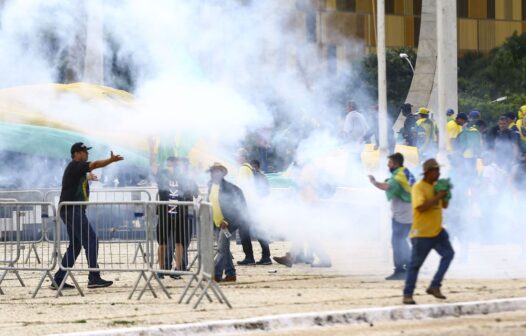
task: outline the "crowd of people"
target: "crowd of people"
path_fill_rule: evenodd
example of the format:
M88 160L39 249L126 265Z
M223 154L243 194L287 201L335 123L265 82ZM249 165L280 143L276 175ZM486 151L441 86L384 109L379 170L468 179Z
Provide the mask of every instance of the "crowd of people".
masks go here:
M414 304L413 295L419 270L431 250L435 249L441 257L439 268L426 293L441 299L445 298L440 289L442 281L454 255L448 232L444 229L442 210L450 204L453 181L458 189L452 212L466 204L480 188L484 188L484 197L496 200L503 181L515 177L517 190L524 190L526 166L526 105L521 107L519 113L505 113L500 116L497 125L489 128L478 111L456 114L451 110L447 110L447 145L451 179L440 179L440 166L434 158L438 149L438 129L428 108L419 108L417 115L411 113L411 106L407 103L400 109L406 119L400 135L406 145L417 146L421 158L423 177L419 182L404 164L404 155L397 153L388 156L388 167L392 175L386 182L380 182L370 175L370 183L385 192L392 209L392 241L394 272L386 280L406 280L403 303ZM207 193L203 198L196 182L191 176L189 160L181 157L168 157L162 166L157 162L152 141L150 147L150 174L155 177L160 201L198 202L203 199L211 203L218 250L215 260L214 280L218 282L232 282L237 280L236 271L230 247L231 241L236 237L243 250L244 258L236 262L237 266L259 266L272 265L268 234L260 230L253 210L270 191L269 182L261 171L259 161L250 159L247 151L242 148L236 153L238 168L230 182L224 178L230 173L225 165L215 162L207 171L210 175ZM192 239L194 218L187 206L161 204L157 208L158 278L170 277L176 279L181 278L171 270L184 271L188 268L188 248ZM120 156L111 154L110 159L88 162L88 147L80 142L71 147L71 161L63 174L61 201L87 201L89 197L89 179L97 179L90 171L123 160ZM97 269L97 237L86 216L85 207L78 209L64 206L61 218L66 226L70 242L62 261L63 266L72 267L83 246L90 268ZM360 147L374 135L366 119L352 102L348 104L348 110L343 129L352 159L359 160ZM318 243L307 241L293 241L292 248L284 257L274 257L274 261L289 267L296 263L308 263L315 267L331 267L330 258ZM90 272L88 287L93 288L111 286L111 281L103 280L98 272ZM303 202L315 204L318 193L311 184L301 190ZM55 274L53 287L74 288L65 282L65 273L60 271ZM252 245L252 239L256 239L261 247L261 258L256 260Z

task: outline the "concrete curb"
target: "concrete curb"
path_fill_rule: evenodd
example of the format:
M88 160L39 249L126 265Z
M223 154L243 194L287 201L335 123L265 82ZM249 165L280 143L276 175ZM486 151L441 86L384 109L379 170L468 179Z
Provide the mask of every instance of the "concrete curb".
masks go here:
M278 315L236 320L214 321L187 324L144 327L75 333L59 334L63 336L84 336L88 335L105 336L121 336L196 335L225 334L258 331L280 331L303 328L343 325L349 325L363 323L389 322L403 320L416 320L466 316L522 310L526 310L526 298L512 298L486 301L465 302L446 304L418 305L414 306L397 306L378 308L355 309L343 311L334 311Z

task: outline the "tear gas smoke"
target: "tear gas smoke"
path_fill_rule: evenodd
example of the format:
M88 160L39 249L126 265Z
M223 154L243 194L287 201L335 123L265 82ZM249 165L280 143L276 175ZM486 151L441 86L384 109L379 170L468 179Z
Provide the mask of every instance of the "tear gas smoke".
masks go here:
M91 129L103 132L123 132L134 138L144 138L151 135L172 136L176 134L204 140L210 151L233 163L235 150L248 133L280 123L288 123L287 136L273 134L274 146L292 146L297 154L294 159L301 168L290 172L297 177L298 188L279 193L251 205L252 213L261 230L275 236L317 244L321 241L337 243L339 254L346 256L344 270L354 269L353 262L361 256L353 255L353 246L365 244L384 258L389 258L388 238L390 225L387 202L382 194L364 183L366 174L342 146L341 136L343 109L341 101L352 97L362 106L371 106L376 100L360 91L344 92L348 81L361 82L351 69L327 70L340 62L320 56L320 46L305 39L305 16L315 13L312 7L296 8L293 1L187 1L179 0L133 1L102 1L105 83L111 86L129 85L135 96L133 107L123 104L110 106L68 95L57 100L49 90L17 98L50 118L79 129ZM84 69L86 7L83 1L51 0L6 1L0 17L0 88L72 79L82 81ZM515 237L525 237L525 226L520 225L520 211L504 192L497 205L477 200L479 209L492 208L496 214L483 230L475 222L467 224L474 204L469 204L458 213L464 234L459 236L463 247L470 238L480 235L493 238L505 247ZM509 266L502 261L514 255L504 250L495 260L475 258L477 263L486 262L479 270L481 275L492 276ZM350 54L363 49L362 42L347 40L342 46ZM28 170L28 181L37 181L42 171ZM319 185L332 186L332 191L320 199ZM459 192L452 201L461 204L465 197ZM356 182L353 188L333 188L349 184L350 179ZM475 179L463 175L453 182ZM116 76L116 68L126 76ZM525 274L523 266L517 273Z

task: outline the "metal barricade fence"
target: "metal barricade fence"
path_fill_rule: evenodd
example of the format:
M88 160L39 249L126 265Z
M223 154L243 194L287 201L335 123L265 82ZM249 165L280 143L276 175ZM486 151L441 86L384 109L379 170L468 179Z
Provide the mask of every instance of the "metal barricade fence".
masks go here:
M21 202L40 202L44 201L44 192L40 190L34 189L29 190L0 190L0 199L15 199Z
M146 281L138 296L139 300L148 289L157 297L151 283L153 279L158 284L169 299L170 295L161 280L165 276L173 277L190 276L191 279L178 302L182 302L191 285L195 282L205 296L211 301L211 297L207 294L208 288L212 290L220 302L229 303L216 285L212 283L210 266L213 270L213 235L206 235L206 242L200 232L212 230L211 216L204 216L205 223L201 218L203 213L210 212L211 206L206 203L200 206L191 202L154 202L130 201L128 202L64 202L59 204L58 212L62 221L57 220L55 232L60 232L63 220L76 238L68 248L60 267L65 272L64 285L66 278L71 278L80 295L84 295L73 274L78 271L99 272L103 271L116 272L137 272L138 276L132 288L129 298L133 297L141 281ZM134 219L140 222L140 234L130 228L126 213L136 213L140 210L143 215ZM211 267L209 263L207 272L203 272L201 250L211 251ZM56 236L55 239L59 255L62 256L64 244L63 237ZM141 244L143 255L138 261L135 243ZM124 228L119 236L114 235L116 226ZM81 244L85 251L85 256L79 256ZM196 246L195 253L189 253L191 244ZM173 262L172 248L175 252L175 264ZM57 296L61 294L62 287L57 290ZM195 208L202 210L196 214ZM156 263L156 255L160 256ZM210 263L210 257L206 260Z
M122 240L124 236L136 244L134 256L134 262L141 254L145 254L144 247L141 241L144 230L144 222L139 219L145 215L143 211L139 205L137 209L128 208L120 213L121 218L113 218L122 225L115 225L111 227L111 235L103 235L104 239L113 240L118 239ZM123 187L121 188L94 188L90 190L90 200L93 202L142 202L152 200L152 194L157 190L154 188L133 188ZM60 190L48 190L43 197L45 201L54 203L58 207L60 194ZM59 232L61 241L66 241L68 238L65 226L62 226ZM94 210L91 215L103 216L107 214L108 209L101 209L97 215ZM51 242L54 238L47 235L44 238Z
M16 276L21 286L25 287L25 283L19 273L21 271L38 271L43 272L37 287L33 293L35 298L46 276L54 283L51 272L56 266L56 248L55 244L49 244L42 239L47 226L53 226L49 219L45 214L52 213L54 218L55 208L51 203L39 202L0 202L0 270L4 271L0 274L0 285L5 279L8 272L13 272ZM4 293L0 288L0 294Z

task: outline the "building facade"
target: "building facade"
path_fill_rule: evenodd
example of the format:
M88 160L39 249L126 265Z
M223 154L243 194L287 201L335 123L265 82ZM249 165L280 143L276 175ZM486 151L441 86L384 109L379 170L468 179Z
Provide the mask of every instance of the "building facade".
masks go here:
M478 52L487 53L492 49L499 46L510 36L515 32L520 34L526 31L526 0L457 0L458 36L458 49L459 55L469 52ZM312 40L315 34L316 41L327 48L329 53L345 53L344 47L345 41L350 39L363 41L363 52L374 52L376 45L375 30L376 0L319 0L314 7L317 8L317 13L306 12L306 28L308 38ZM386 45L391 48L402 47L418 48L422 8L422 0L385 0L386 16Z

